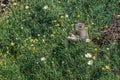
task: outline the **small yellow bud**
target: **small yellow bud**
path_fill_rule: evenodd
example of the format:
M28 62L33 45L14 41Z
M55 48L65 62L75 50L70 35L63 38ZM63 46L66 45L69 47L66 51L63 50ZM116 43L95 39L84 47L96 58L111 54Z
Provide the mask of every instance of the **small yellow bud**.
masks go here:
M93 50L97 52L99 50L97 48L93 48L95 49Z
M103 66L102 68L103 72L105 69Z
M105 25L104 28L107 29L110 27L107 25Z
M11 46L14 46L16 44L12 42L11 41Z
M64 16L60 16L60 18L64 18Z
M13 3L13 6L16 6L17 4L18 3Z
M80 15L77 15L77 18L80 18Z
M95 38L98 40L100 40L100 38L98 37Z
M96 60L96 56L91 57L95 60Z
M51 21L55 23L58 21L56 20Z
M0 66L2 63L2 61L0 61Z

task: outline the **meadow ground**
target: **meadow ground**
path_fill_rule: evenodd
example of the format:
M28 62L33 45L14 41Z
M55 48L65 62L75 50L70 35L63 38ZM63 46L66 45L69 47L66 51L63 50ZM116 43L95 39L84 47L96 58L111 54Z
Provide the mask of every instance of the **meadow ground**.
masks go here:
M74 30L71 25L80 22L87 23L86 28L88 31L90 39L95 38L96 42L101 43L101 34L100 30L104 28L109 28L112 23L117 19L120 19L120 0L23 0L19 1L11 0L7 6L3 4L1 6L5 7L0 14L1 15L0 20L0 33L1 31L0 38L0 80L120 80L120 48L117 47L117 43L115 41L110 45L106 45L101 47L98 45L91 41L85 42L76 42L68 41L67 38L68 34Z

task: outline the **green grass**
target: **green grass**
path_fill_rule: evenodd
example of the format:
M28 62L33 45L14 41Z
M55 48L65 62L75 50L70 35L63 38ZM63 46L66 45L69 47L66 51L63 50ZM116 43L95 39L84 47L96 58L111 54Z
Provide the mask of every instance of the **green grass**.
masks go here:
M67 38L68 34L73 31L72 27L71 25L79 22L83 22L87 24L90 40L93 37L100 37L101 35L100 30L106 25L110 26L116 18L116 16L120 14L120 0L26 0L22 2L17 2L16 1L17 5L12 5L16 2L11 2L10 7L6 10L7 14L3 17L0 17L0 33L1 31L0 38L0 80L120 80L120 54L120 50L117 46L117 42L113 47L109 46L100 47L92 42L87 43L85 42L76 42L68 41ZM87 53L91 53L97 59L90 58L86 58L85 55ZM88 65L87 63L89 60L93 60L93 65ZM111 50L107 50L108 47ZM65 16L68 15L68 17Z

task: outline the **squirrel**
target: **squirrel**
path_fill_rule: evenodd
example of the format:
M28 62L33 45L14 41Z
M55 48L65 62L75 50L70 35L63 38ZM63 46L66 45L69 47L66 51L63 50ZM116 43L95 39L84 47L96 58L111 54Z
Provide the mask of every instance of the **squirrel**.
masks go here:
M85 31L85 24L83 23L78 23L73 25L74 29L74 32L69 34L68 38L67 36L68 40L77 41L86 41L84 40L89 39L88 33L86 29Z

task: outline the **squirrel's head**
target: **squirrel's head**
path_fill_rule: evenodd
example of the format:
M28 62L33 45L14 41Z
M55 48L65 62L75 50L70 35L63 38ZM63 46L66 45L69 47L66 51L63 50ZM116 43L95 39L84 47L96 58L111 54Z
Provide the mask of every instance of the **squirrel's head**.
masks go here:
M84 29L85 25L84 23L76 23L78 24L74 24L73 26L76 31L79 31Z

